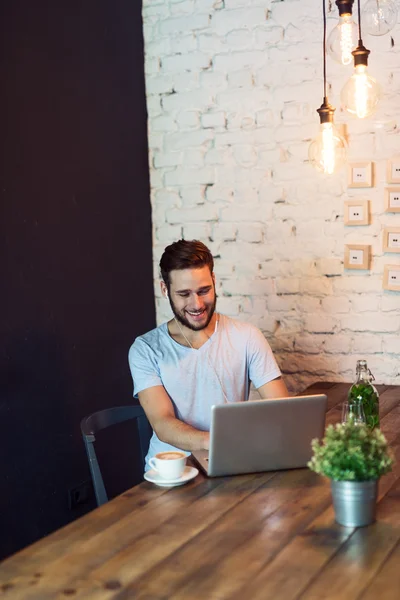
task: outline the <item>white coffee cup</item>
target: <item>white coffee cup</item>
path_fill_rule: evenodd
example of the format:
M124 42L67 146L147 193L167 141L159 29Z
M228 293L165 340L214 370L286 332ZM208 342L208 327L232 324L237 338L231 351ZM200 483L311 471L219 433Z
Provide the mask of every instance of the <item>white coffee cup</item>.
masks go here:
M183 474L185 467L187 458L190 454L185 452L176 450L177 451L170 451L160 452L150 459L149 462L150 466L164 479L168 480L179 479Z

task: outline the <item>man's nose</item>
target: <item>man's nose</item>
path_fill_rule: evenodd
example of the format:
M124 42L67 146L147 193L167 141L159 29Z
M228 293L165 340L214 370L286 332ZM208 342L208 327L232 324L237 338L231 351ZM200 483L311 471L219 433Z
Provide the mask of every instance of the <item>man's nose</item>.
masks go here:
M193 307L196 309L202 308L203 305L201 300L199 296L196 294L194 294L193 297Z

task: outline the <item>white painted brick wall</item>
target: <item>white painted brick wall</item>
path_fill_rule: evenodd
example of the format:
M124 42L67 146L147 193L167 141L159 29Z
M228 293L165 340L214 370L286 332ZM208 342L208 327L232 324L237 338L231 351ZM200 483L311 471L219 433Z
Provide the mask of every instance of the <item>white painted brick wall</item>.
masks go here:
M329 178L315 172L307 162L308 144L319 128L316 110L323 100L321 59L322 18L314 0L143 0L146 86L148 114L155 287L158 323L170 317L169 305L159 294L158 262L165 245L181 237L202 239L214 252L220 311L257 324L269 339L291 389L298 392L315 380L352 381L357 359L365 358L379 383L400 384L400 294L381 290L384 264L400 264L400 255L383 255L380 232L384 226L400 226L399 215L383 212L386 160L399 152L398 96L400 92L400 26L382 38L365 37L364 42L371 51L369 68L385 89L380 115L364 121L348 119L339 109L340 89L350 73L327 58L327 68L331 102L336 106L336 123L347 125L350 159L374 161L376 186L368 190L348 189L345 171ZM361 228L343 226L344 201L355 196L371 200L372 224ZM371 244L373 253L370 272L344 271L343 263L344 243ZM337 10L333 2L333 10L328 15L328 33L337 22ZM379 128L383 117L388 127Z

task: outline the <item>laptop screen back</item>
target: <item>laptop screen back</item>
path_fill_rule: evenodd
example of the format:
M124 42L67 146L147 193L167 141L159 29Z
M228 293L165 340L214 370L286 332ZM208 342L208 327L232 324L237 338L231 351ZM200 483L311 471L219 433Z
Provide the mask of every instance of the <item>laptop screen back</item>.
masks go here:
M210 447L208 459L208 467L202 456L193 451L193 455L209 476L227 475L304 467L312 456L311 439L322 437L324 432L327 397L323 395L297 397L219 405L212 408L210 435Z

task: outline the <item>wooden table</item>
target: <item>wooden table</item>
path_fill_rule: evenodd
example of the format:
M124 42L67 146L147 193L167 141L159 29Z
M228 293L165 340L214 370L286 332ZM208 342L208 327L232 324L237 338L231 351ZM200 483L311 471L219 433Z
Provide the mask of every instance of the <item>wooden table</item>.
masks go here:
M400 595L400 468L397 462L394 471L381 479L377 522L369 527L357 529L341 527L334 522L329 482L306 469L211 479L199 476L187 485L173 489L158 488L146 481L80 519L9 558L0 565L0 595L10 599L41 600L53 598L162 600L210 600L219 599L244 600L328 599L398 600ZM381 397L381 426L399 460L400 387L379 386ZM328 394L328 423L340 419L340 405L350 385L325 383L312 386L308 391Z

